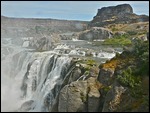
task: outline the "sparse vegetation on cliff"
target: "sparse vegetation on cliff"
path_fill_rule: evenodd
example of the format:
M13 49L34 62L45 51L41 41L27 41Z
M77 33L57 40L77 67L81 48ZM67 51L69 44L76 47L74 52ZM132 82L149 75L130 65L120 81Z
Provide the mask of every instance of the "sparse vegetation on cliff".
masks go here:
M128 35L122 35L118 36L113 36L113 38L107 39L102 43L105 45L114 45L118 46L131 45L131 40L130 40Z
M148 111L149 107L149 102L148 97L149 99L149 43L148 41L136 40L132 43L132 51L127 51L129 50L124 51L122 54L118 55L105 63L100 65L100 69L113 69L114 71L113 79L114 77L114 82L112 83L114 88L118 86L115 85L115 81L122 86L126 88L126 93L125 91L121 98L120 96L121 101L117 103L121 106L125 103L125 107L120 107L116 106L115 111ZM132 102L128 101L129 102L125 101L127 97L128 98L133 101ZM113 102L113 100L110 100L110 102ZM105 98L110 98L106 96ZM106 110L107 112L107 109L103 110L105 111ZM128 105L126 104L130 104L130 106ZM116 89L111 90L112 91ZM108 106L111 107L111 106L112 105Z

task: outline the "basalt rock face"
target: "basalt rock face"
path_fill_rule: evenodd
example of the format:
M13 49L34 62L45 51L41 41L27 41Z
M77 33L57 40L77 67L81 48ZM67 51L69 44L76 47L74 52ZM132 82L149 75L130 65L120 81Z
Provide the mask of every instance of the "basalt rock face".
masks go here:
M134 111L143 112L148 112L149 110L149 101L145 98L149 99L149 93L147 89L149 89L149 85L145 85L148 83L149 77L150 76L143 76L143 74L142 73L142 77L136 81L134 80L137 79L139 77L137 73L134 76L133 74L135 70L141 70L137 68L139 67L139 60L136 56L135 58L133 54L135 51L136 50L132 51L127 50L118 56L117 56L113 58L109 61L99 66L100 70L97 80L104 85L103 88L100 89L102 99L100 99L102 103L102 108L101 112L136 112ZM131 83L131 79L134 81L133 86L129 83ZM128 73L129 69L131 71ZM137 83L139 85L134 85ZM128 81L127 85L126 82L126 81ZM148 73L144 75L148 75ZM127 77L128 75L129 77L129 78ZM136 77L134 78L131 77ZM131 74L132 72L132 76ZM147 82L146 80L147 78Z
M104 7L100 9L98 9L97 17L98 16L111 15L115 15L129 13L133 13L133 11L132 7L128 4L122 4L124 5L112 6L108 7ZM106 17L102 17L105 18L106 20Z
M80 81L72 82L71 84L64 86L59 95L59 100L58 111L61 112L91 112L95 112L99 110L100 93L95 78L91 77L90 78L84 81Z
M106 7L104 7L100 9L98 9L98 13L97 14L93 19L89 25L92 26L97 26L99 27L104 26L110 24L122 24L131 23L142 22L149 21L149 16L143 15L137 15L133 13L133 11L132 7L128 4L121 4L121 5Z
M114 72L113 70L109 69L101 69L99 73L98 79L101 83L105 85L109 85L112 84L111 80L113 76Z
M113 34L111 31L105 28L99 27L93 27L87 30L83 31L82 31L78 33L77 33L73 35L79 38L77 39L84 40L91 40L89 41L94 40L103 40L109 38L111 38Z

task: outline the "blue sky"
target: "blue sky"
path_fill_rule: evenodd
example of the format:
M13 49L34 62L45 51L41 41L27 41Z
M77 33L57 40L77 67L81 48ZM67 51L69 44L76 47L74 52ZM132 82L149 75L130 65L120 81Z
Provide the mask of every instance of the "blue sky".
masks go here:
M96 14L98 9L103 8L101 7L114 6L120 4L127 3L131 5L133 9L134 13L138 14L139 15L144 14L149 15L149 1L1 1L1 15L7 16L10 17L14 17L33 18L52 18L56 19L75 20L79 20L90 21Z

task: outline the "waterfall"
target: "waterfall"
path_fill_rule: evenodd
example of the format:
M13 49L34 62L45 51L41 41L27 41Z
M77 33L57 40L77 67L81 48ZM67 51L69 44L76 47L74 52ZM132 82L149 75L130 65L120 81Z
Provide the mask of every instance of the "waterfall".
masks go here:
M63 56L55 54L51 52L28 52L22 51L16 54L15 54L11 57L12 62L10 68L11 66L9 73L10 78L14 79L15 84L18 84L19 86L17 90L20 92L19 97L21 105L19 109L16 111L43 111L48 112L51 108L53 104L53 102L57 94L60 89L64 79L67 73L67 71L70 65L72 58L68 56Z
M2 53L1 66L2 64L1 73L1 79L2 91L1 95L2 101L1 100L2 107L2 111L24 111L33 112L31 111L38 112L50 112L53 108L57 99L59 92L63 86L70 82L70 76L74 68L74 55L77 56L86 56L86 49L72 47L68 45L64 44L62 45L58 45L54 50L50 51L39 52L35 52L35 50L31 49L24 48L20 46L13 45L9 43L4 42L3 46L1 47ZM100 52L94 52L92 53L94 57L101 58L111 58L116 55L114 54L116 53L110 53L103 51ZM83 80L87 77L84 75L76 79L78 80ZM63 53L62 50L67 50L69 51Z

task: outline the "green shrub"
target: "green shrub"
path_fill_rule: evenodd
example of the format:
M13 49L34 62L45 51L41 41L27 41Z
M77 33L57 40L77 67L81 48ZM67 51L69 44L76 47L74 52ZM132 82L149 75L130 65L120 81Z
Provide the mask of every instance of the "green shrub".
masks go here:
M135 31L128 31L126 32L130 35L136 35L138 33Z
M96 65L96 61L91 59L89 59L86 61L86 65L87 64L91 66Z
M105 45L113 45L122 46L127 45L131 45L131 40L128 38L129 36L125 34L124 35L116 36L116 35L109 39L107 39L102 43Z
M85 75L89 75L90 72L89 71L85 71L84 75L85 73Z
M136 40L135 39L134 46L134 54L139 64L137 71L138 74L143 75L149 75L149 42L148 41Z
M119 30L117 28L113 27L112 30L113 32Z
M104 92L106 92L107 93L111 88L112 90L112 86L104 86L103 88Z
M81 97L80 97L82 101L82 102L86 102L87 98L87 97L82 91L80 94Z
M122 85L127 86L133 88L140 85L141 82L140 77L136 76L135 77L133 71L129 66L127 69L122 72L122 74L117 76L117 79Z
M116 58L120 56L120 55L117 51L115 56Z

